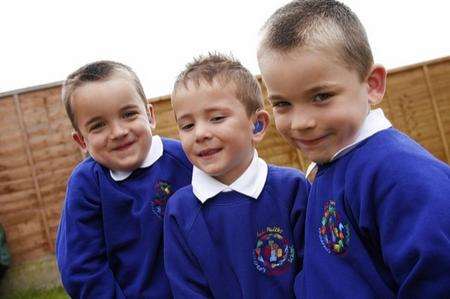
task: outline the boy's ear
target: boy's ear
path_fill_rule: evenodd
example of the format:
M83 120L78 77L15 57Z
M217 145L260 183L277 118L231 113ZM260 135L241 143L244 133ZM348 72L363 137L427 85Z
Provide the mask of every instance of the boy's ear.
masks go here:
M262 109L256 112L252 118L253 126L252 131L253 133L252 138L254 145L255 145L260 142L263 138L268 128L270 122L270 118L268 112Z
M152 104L148 103L147 106L147 112L149 119L150 124L152 129L155 129L156 127L156 121L155 112Z
M72 132L72 138L75 142L80 148L85 155L87 152L87 146L83 137L81 134L75 131L76 132Z
M374 105L378 104L382 101L386 88L386 69L381 65L374 65L371 70L367 79L368 88L369 102L370 105Z

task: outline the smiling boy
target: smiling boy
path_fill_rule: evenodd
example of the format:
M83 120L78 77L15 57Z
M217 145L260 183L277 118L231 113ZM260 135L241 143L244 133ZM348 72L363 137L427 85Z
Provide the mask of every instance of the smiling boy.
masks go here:
M91 156L80 163L73 172L68 182L66 198L57 237L56 255L63 285L71 298L170 298L171 294L163 263L163 219L166 201L171 194L179 188L190 183L191 167L178 142L152 135L152 130L155 126L155 117L153 108L147 101L138 78L128 66L113 61L99 61L84 66L68 76L63 89L63 102L74 129L73 137L80 148Z
M307 192L309 187L303 175L297 170L269 165L259 158L255 149L256 144L261 141L268 126L269 116L263 108L262 95L258 84L251 74L238 61L220 54L212 54L202 57L187 65L186 70L179 75L172 94L172 104L179 129L179 134L183 148L194 167L191 185L179 190L169 201L165 221L165 252L166 270L175 298L293 298L293 278L299 270L300 261L295 248L301 248Z
M327 0L307 1L292 1L278 10L269 19L263 29L263 36L258 52L258 61L273 109L276 127L287 140L313 161L307 175L317 169L317 174L312 185L307 208L303 271L297 276L295 290L298 298L445 298L450 294L450 217L450 167L434 157L410 138L393 128L381 109L371 110L371 106L381 101L385 91L386 71L382 66L374 64L370 47L363 27L354 13L340 2Z

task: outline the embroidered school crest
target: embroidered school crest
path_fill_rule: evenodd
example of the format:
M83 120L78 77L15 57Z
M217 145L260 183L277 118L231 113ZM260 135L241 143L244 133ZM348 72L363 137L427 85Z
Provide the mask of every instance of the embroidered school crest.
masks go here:
M152 210L155 214L157 216L161 219L164 217L164 214L167 201L171 194L171 187L169 183L162 181L160 181L156 183L155 188L155 196L152 200L151 204L152 206Z
M349 245L350 238L350 234L349 225L341 220L339 214L336 210L336 202L332 200L325 202L324 207L323 213L321 221L321 225L319 229L319 237L322 245L327 252L331 254L340 255L344 254L347 250Z
M278 227L268 227L263 232L258 233L256 247L253 252L253 258L254 264L257 270L268 275L280 275L287 271L295 257L295 252L294 248L290 243L288 239L283 236L283 230Z

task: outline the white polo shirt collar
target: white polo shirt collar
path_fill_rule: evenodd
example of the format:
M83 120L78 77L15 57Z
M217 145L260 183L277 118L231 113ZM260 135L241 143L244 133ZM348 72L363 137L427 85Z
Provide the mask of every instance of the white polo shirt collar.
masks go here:
M152 137L151 146L149 152L148 152L146 157L143 162L139 167L140 168L145 168L150 166L153 164L162 156L163 152L163 144L161 139L159 135L155 135L153 136ZM126 179L127 178L131 175L133 171L116 171L110 170L110 174L113 180L117 181L121 181Z
M194 166L193 168L192 181L193 193L202 203L222 192L228 192L233 190L240 193L255 199L260 195L264 187L267 177L268 167L265 161L259 158L256 150L255 149L251 163L244 173L230 185L228 186L222 183L198 168Z

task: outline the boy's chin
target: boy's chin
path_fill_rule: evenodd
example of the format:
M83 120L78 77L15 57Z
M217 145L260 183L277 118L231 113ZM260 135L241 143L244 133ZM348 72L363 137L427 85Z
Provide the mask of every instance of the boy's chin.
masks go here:
M110 164L109 165L110 167L101 163L103 166L113 171L122 172L131 172L135 170L141 166L143 162L143 160L139 161L135 161L128 163L124 163L116 164L118 163Z

